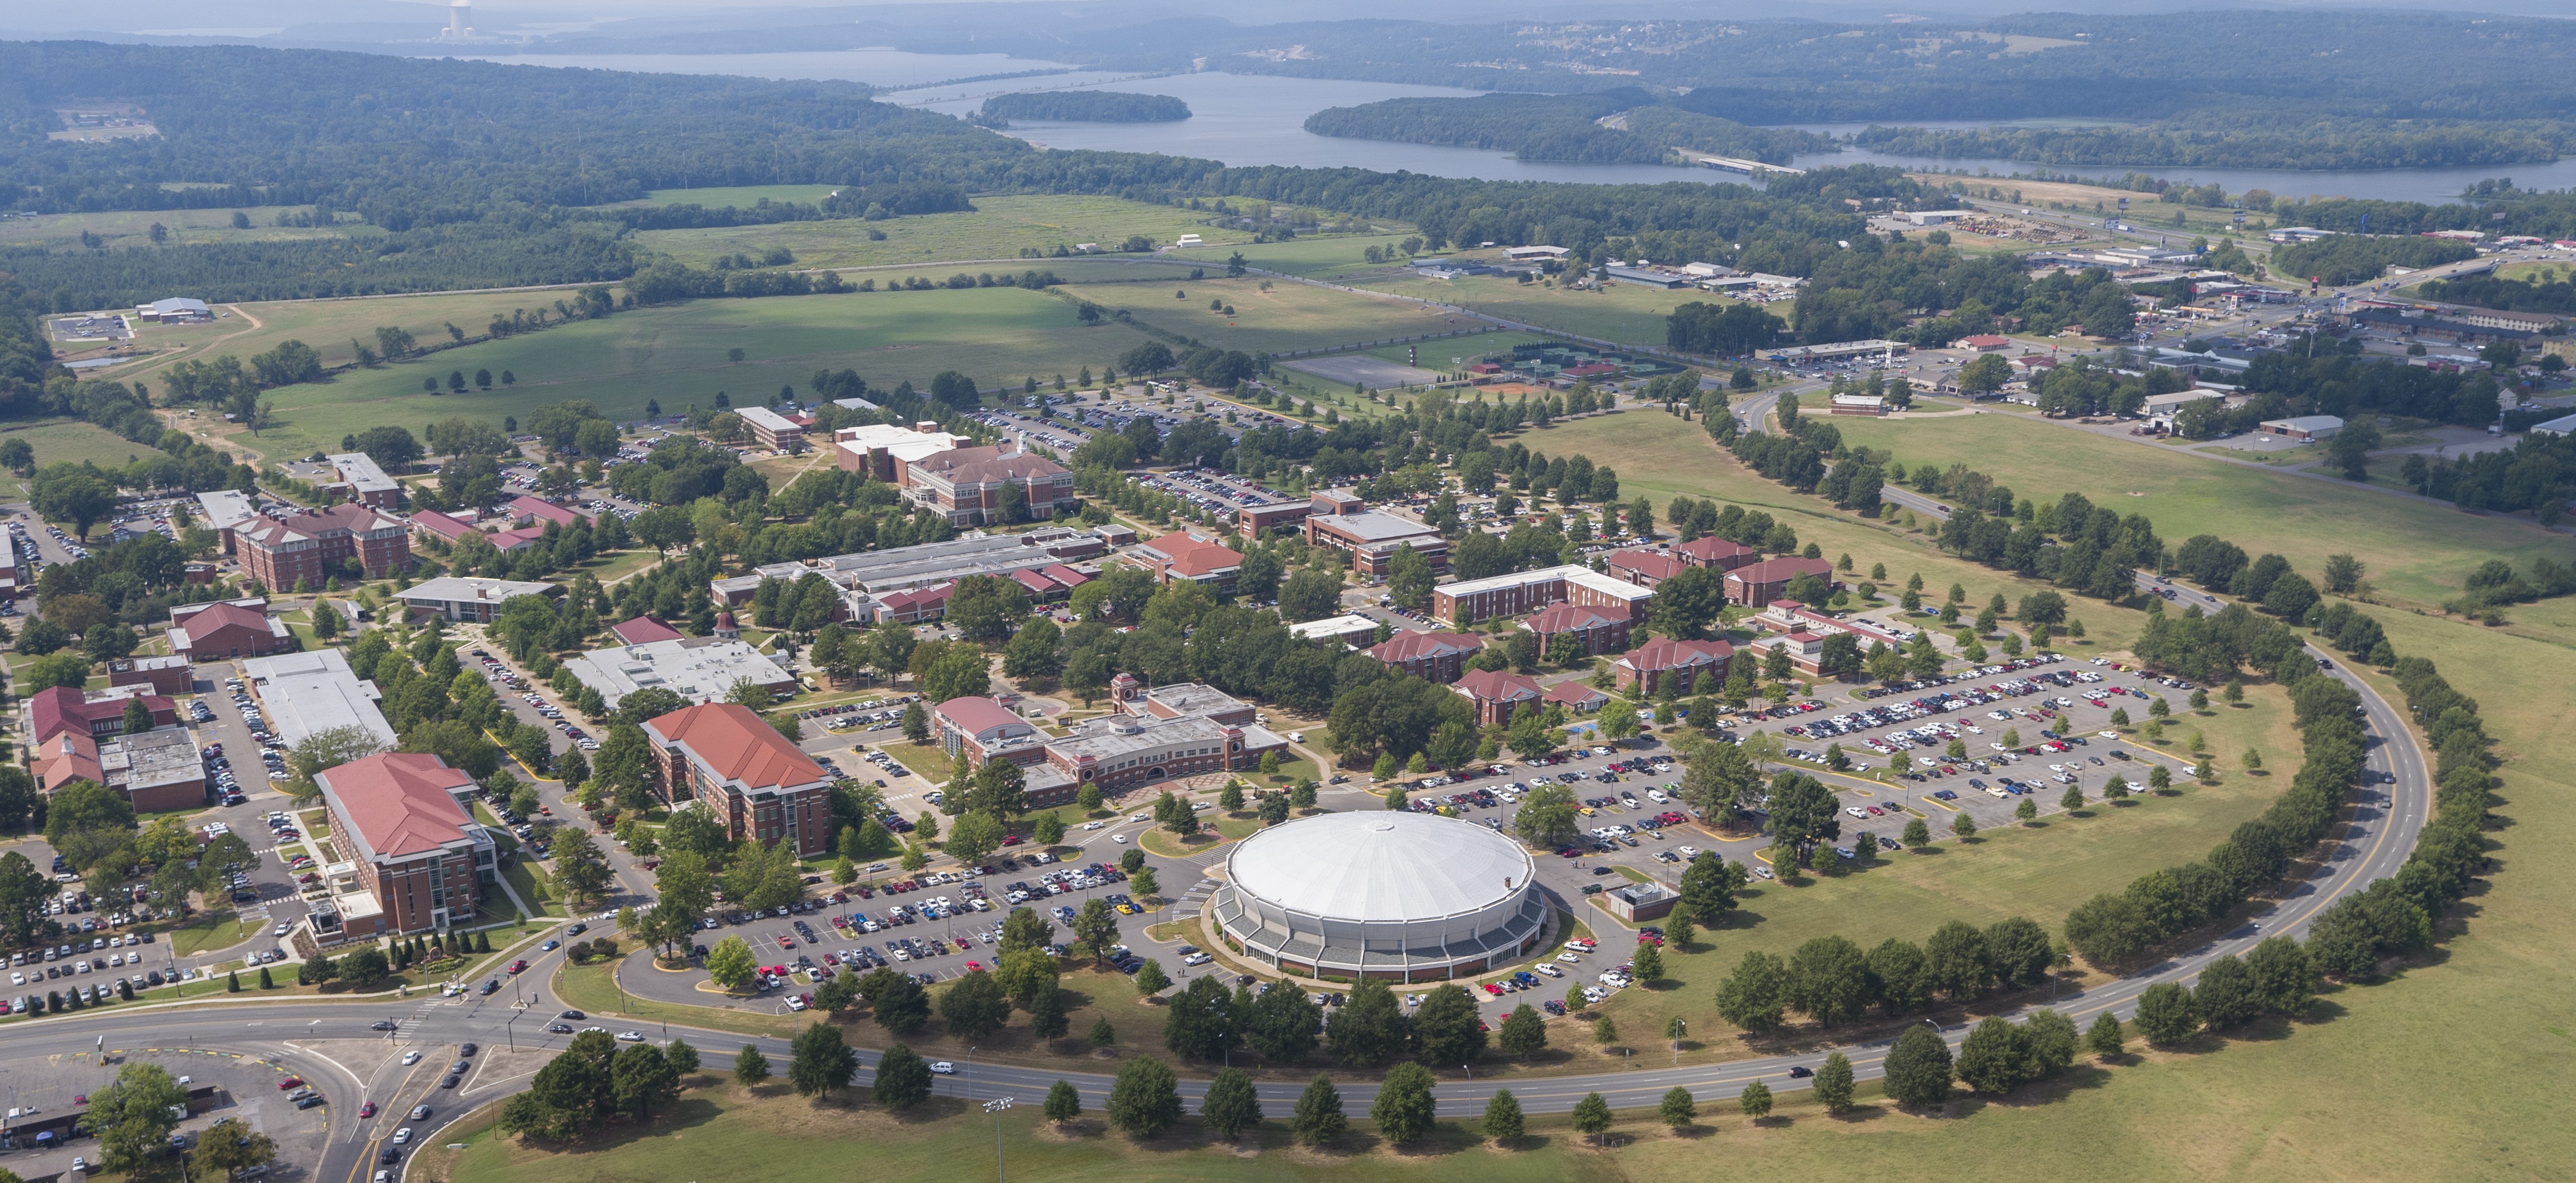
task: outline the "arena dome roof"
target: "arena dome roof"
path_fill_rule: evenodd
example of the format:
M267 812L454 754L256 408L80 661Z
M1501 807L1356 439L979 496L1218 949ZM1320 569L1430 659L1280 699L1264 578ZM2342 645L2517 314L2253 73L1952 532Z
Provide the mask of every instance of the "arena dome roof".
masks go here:
M1481 825L1431 814L1392 811L1330 813L1262 830L1238 845L1227 863L1233 887L1279 907L1319 917L1374 922L1437 918L1486 908L1527 890L1536 870L1532 859L1519 845Z

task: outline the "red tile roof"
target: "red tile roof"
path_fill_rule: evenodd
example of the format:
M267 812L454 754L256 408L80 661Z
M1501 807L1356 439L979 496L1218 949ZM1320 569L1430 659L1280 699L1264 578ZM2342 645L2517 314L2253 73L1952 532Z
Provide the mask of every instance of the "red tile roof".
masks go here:
M1070 567L1060 564L1052 564L1039 569L1044 575L1067 588L1076 588L1089 581L1092 577Z
M1606 702L1609 696L1604 692L1578 679L1561 682L1549 687L1543 698L1545 702L1565 705L1581 709L1589 709L1598 704Z
M578 522L593 521L593 515L561 506L539 498L523 495L508 503L505 509L513 517L528 517L540 522L553 522L568 528Z
M1642 549L1624 549L1611 553L1608 562L1613 572L1632 571L1647 578L1659 581L1671 578L1685 568L1684 564L1672 557L1655 551Z
M771 788L812 784L826 779L819 765L749 708L733 703L712 703L686 708L649 720L644 726L659 742L679 745L725 781L751 788Z
M1026 723L993 698L981 696L969 696L947 700L937 705L935 712L965 734L974 735L998 728L1019 726L1026 727Z
M1472 653L1483 647L1482 639L1474 634L1459 633L1398 631L1386 641L1366 650L1369 654L1384 663L1395 664L1458 653Z
M1537 699L1542 695L1541 687L1533 678L1505 671L1471 670L1462 675L1454 685L1456 689L1482 701L1513 701Z
M1148 540L1144 547L1168 558L1170 571L1185 578L1202 578L1240 565L1242 555L1219 543L1200 540L1183 530Z
M1833 567L1829 560L1797 557L1783 557L1745 566L1728 573L1727 578L1739 580L1748 584L1785 582L1804 574L1815 574L1831 578Z
M1758 553L1753 549L1712 535L1683 543L1675 548L1675 554L1697 560L1703 564L1717 564L1732 559Z
M458 839L472 820L454 798L452 790L471 788L475 782L465 771L448 767L437 755L422 753L384 753L325 770L318 777L367 848L380 857L396 858L433 850Z
M474 525L437 511L422 510L413 514L411 521L415 528L454 542L477 530Z
M86 736L94 733L97 723L121 720L129 696L121 695L92 702L80 691L62 687L50 687L28 697L29 718L33 729L32 741L40 744L69 729ZM171 699L158 695L137 695L155 717L157 722L175 720L175 705Z
M35 764L36 779L44 792L50 793L76 779L104 783L105 779L95 741L80 730L71 730L43 742L37 747L38 757Z
M613 626L611 631L626 645L636 645L654 642L682 639L682 634L660 621L648 616L640 616Z
M1063 588L1045 575L1029 570L1011 572L1010 578L1033 594L1040 596L1049 596Z
M229 603L217 602L181 616L175 621L174 630L185 634L192 643L228 625L242 627L264 635L272 632L269 619L265 613Z
M335 505L322 510L296 514L283 519L258 514L235 529L236 538L265 549L273 549L293 542L316 539L338 533L356 533L405 528L404 520L359 503L352 502Z
M1543 636L1618 623L1620 618L1601 609L1559 601L1524 621L1525 627L1538 635Z
M1725 641L1689 641L1658 637L1620 657L1618 664L1640 672L1650 672L1723 662L1731 657L1733 646Z

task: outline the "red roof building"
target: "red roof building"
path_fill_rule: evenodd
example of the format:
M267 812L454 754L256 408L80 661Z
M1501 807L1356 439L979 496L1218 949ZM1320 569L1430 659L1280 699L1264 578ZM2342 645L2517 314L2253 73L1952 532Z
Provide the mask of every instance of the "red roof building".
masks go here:
M1144 542L1128 555L1155 575L1158 582L1191 581L1221 590L1231 591L1239 570L1242 555L1223 544L1200 538L1185 531L1177 531Z
M1046 520L1071 509L1077 499L1070 470L1014 444L1009 449L993 446L958 448L928 456L909 466L904 483L909 498L958 525L998 523L1006 517L1006 489L1018 489L1027 519Z
M166 634L173 654L192 660L226 660L294 650L298 645L284 620L266 614L264 600L248 600L177 606L171 612L173 626Z
M946 605L954 589L954 583L943 583L934 586L907 591L888 593L879 598L880 618L906 623L937 619L944 616Z
M506 504L504 510L515 523L540 526L550 522L568 529L578 523L596 522L596 515L565 507L539 498L523 495Z
M154 728L177 725L176 705L169 698L149 692L149 686L132 686L89 692L54 686L26 696L30 742L40 744L67 731L94 737L122 733L127 701L140 699L150 711Z
M420 510L413 514L410 521L412 529L427 537L434 537L451 544L461 541L466 535L480 532L479 528L473 524L438 511Z
M1460 633L1398 631L1386 641L1364 650L1371 656L1410 675L1443 684L1456 681L1465 671L1465 662L1483 648L1483 639L1474 634Z
M1760 551L1712 535L1682 543L1673 548L1673 556L1685 564L1725 572L1759 561Z
M1658 637L1618 658L1611 667L1615 682L1623 688L1639 688L1649 696L1663 697L1668 684L1675 695L1715 691L1725 678L1734 648L1726 640L1690 641Z
M1504 671L1470 670L1460 676L1451 688L1474 703L1479 726L1504 725L1524 705L1539 703L1543 695L1541 686L1530 677Z
M412 565L406 521L360 503L343 503L324 510L277 518L259 514L236 528L236 541L243 572L250 579L276 592L318 586L353 560L367 578L377 578Z
M1609 695L1578 678L1556 683L1547 689L1542 701L1547 704L1565 706L1568 710L1584 713L1596 712L1609 701Z
M1653 587L1686 569L1686 564L1669 555L1650 549L1632 548L1611 552L1607 561L1609 574L1643 587Z
M1629 643L1633 622L1623 614L1611 610L1568 602L1559 602L1522 621L1520 627L1536 635L1543 654L1554 652L1559 635L1572 635L1588 657L1622 649Z
M472 920L498 871L498 843L471 815L470 800L480 790L471 776L426 753L383 753L316 773L340 854L358 865L358 892L339 895L336 918L342 932L351 938L442 931ZM317 929L327 932L328 920L317 914Z
M641 616L612 626L611 630L622 645L639 645L653 642L683 640L683 635L662 622L649 616Z
M77 729L63 732L35 746L34 775L41 790L48 795L77 780L105 783L95 739Z
M802 858L826 853L834 836L829 796L830 779L816 762L749 708L733 703L712 703L682 709L647 721L642 727L660 757L652 765L656 789L672 807L693 799L714 812L733 841L752 838L766 845L785 841Z
M1799 576L1813 574L1826 579L1829 588L1834 586L1831 561L1819 558L1784 557L1744 566L1728 572L1723 579L1726 599L1731 603L1760 608L1785 595L1788 584Z

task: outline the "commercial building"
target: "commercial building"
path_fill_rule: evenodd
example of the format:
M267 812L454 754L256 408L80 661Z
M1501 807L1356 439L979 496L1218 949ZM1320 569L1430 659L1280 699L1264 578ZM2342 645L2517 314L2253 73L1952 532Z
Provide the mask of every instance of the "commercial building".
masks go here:
M1350 648L1361 648L1373 643L1379 622L1369 617L1353 614L1338 616L1288 625L1291 634L1303 640L1338 642Z
M1728 572L1723 578L1726 599L1731 603L1759 608L1782 596L1791 581L1802 575L1813 574L1826 578L1829 587L1840 586L1833 579L1831 561L1820 558L1784 557L1746 565Z
M215 490L196 495L200 515L208 528L216 532L221 539L223 554L235 553L235 529L259 515L256 503L249 494L234 490Z
M315 775L342 860L322 871L334 892L333 909L315 914L315 935L330 940L443 932L472 920L499 872L497 840L473 818L470 805L479 788L470 776L428 753L383 753L325 770Z
M1570 603L1557 603L1524 619L1518 627L1535 634L1543 653L1554 653L1560 636L1571 636L1587 656L1623 649L1628 643L1634 622L1623 614L1607 609Z
M166 323L181 323L209 321L213 319L212 310L206 302L193 298L168 298L137 306L135 311L138 318L148 322Z
M1818 361L1875 356L1890 358L1896 355L1910 353L1911 346L1906 342L1882 339L1866 339L1853 341L1786 348L1765 355L1768 360L1789 364L1801 364Z
M1523 706L1538 703L1544 692L1534 678L1505 671L1489 670L1468 670L1452 684L1453 691L1469 699L1474 706L1478 726L1506 725Z
M1657 637L1619 657L1612 665L1613 680L1623 689L1638 689L1648 696L1663 697L1668 687L1677 695L1712 692L1724 681L1734 649L1724 640L1696 641Z
M650 686L669 690L688 700L702 704L728 696L736 684L748 681L780 697L799 689L795 677L745 642L720 638L682 638L593 650L564 660L564 664L581 684L597 691L612 709L628 695Z
M1203 538L1184 530L1160 536L1141 543L1125 557L1152 572L1158 582L1166 584L1183 581L1198 583L1215 590L1231 591L1240 570L1241 553L1211 539Z
M785 842L802 858L827 853L834 837L829 778L820 765L749 708L733 703L711 703L683 709L645 721L643 729L657 756L650 764L656 790L672 808L691 801L713 812L732 841L752 839L767 845Z
M2313 442L2330 438L2341 431L2345 425L2343 418L2327 415L2309 415L2260 422L2258 426L2266 433L2294 440Z
M996 524L1009 520L1047 520L1072 509L1077 501L1071 471L1014 443L997 447L960 447L936 453L908 466L904 490L910 500L958 525ZM1019 519L1010 514L1010 502L1015 492L1021 506Z
M1124 674L1112 683L1113 715L1081 725L1065 736L1051 736L988 697L960 698L941 703L932 712L934 728L950 755L972 768L999 758L1022 768L1025 794L1032 804L1044 807L1071 802L1082 784L1097 784L1110 793L1184 777L1256 768L1264 753L1287 750L1287 740L1252 722L1253 707L1202 684L1176 684L1148 689Z
M1387 640L1365 650L1374 658L1407 674L1433 682L1445 684L1456 681L1464 671L1466 661L1483 648L1483 639L1475 634L1459 633L1399 631Z
M568 529L580 524L595 523L597 515L567 507L536 497L523 495L515 498L502 507L501 513L515 526L528 527L541 527L550 523Z
M1829 413L1833 415L1849 415L1881 417L1889 413L1885 397L1873 395L1845 393L1831 395Z
M1307 542L1350 555L1352 569L1364 579L1373 582L1387 577L1394 554L1407 545L1427 560L1435 573L1448 570L1448 543L1437 530L1421 522L1378 511L1335 514L1316 513L1305 522Z
M266 599L248 599L175 606L171 611L172 626L166 634L171 653L191 661L239 659L295 650L299 643L284 621L266 612Z
M153 728L177 725L176 707L171 699L152 692L150 686L128 686L86 691L63 687L49 687L26 696L26 734L31 742L39 744L66 732L93 738L123 733L128 702L140 700L149 712Z
M803 445L806 425L763 406L752 406L736 409L750 431L755 441L764 447L787 452Z
M1433 591L1432 617L1450 626L1528 613L1559 601L1603 609L1633 622L1645 619L1654 591L1577 565L1566 565L1438 586Z
M391 510L398 507L401 495L400 485L384 472L375 459L363 453L330 454L326 458L338 474L338 481L321 486L326 494L346 495L350 500L375 508Z
M451 622L487 623L498 618L503 604L510 599L531 595L554 595L560 590L552 583L467 577L444 577L425 581L396 594L413 619L435 616Z
M1670 555L1657 550L1644 548L1630 548L1611 552L1606 561L1609 574L1641 587L1651 588L1687 569L1687 565Z
M1706 536L1676 545L1672 552L1676 558L1688 565L1725 572L1760 561L1760 553L1757 549L1713 536Z
M908 428L884 424L846 427L835 432L834 452L836 466L844 471L861 472L878 481L903 486L911 463L972 443L970 439L940 430L937 424L925 421Z
M1521 845L1480 825L1434 814L1380 811L1325 814L1262 830L1237 845L1227 859L1227 874L1210 905L1219 928L1246 955L1294 976L1402 982L1445 981L1504 967L1537 949L1549 917L1549 905L1534 885L1535 863Z
M1692 285L1694 277L1677 269L1616 264L1603 267L1604 276L1613 281L1665 289L1676 289Z
M817 574L853 595L845 604L845 613L866 610L890 593L938 587L974 574L1007 577L1024 570L1041 570L1106 551L1109 545L1097 531L1087 533L1050 525L1015 534L987 535L979 531L946 541L879 551L851 553L803 562L783 562L758 567L749 575L711 580L711 590L720 606L737 607L750 603L765 579L794 583L808 574Z
M164 695L181 695L193 692L194 672L187 657L175 656L147 656L109 662L109 676L111 687L148 686L156 693Z
M2450 311L2454 320L2483 328L2513 330L2535 334L2543 333L2562 324L2565 318L2556 315L2475 308L2459 308Z
M1516 262L1538 262L1564 260L1570 253L1569 248L1547 245L1531 245L1527 246L1506 247L1504 252L1507 258Z
M377 706L383 695L373 682L357 679L341 649L326 649L245 660L242 665L246 684L261 705L273 734L290 748L321 731L349 727L358 728L389 749L397 742L396 734Z
M2549 436L2565 436L2576 432L2576 415L2570 415L2535 424L2528 430L2533 434Z
M378 578L412 565L406 522L368 506L352 503L281 518L258 514L235 529L236 547L245 577L280 593L302 586L317 587L353 560L367 578Z
M1951 347L1955 349L1983 353L2000 351L2009 347L2012 342L2004 336L1988 334L1970 336L1953 341Z
M1236 512L1237 529L1247 538L1257 538L1264 530L1277 531L1297 528L1314 512L1313 501L1298 502L1292 501L1244 507Z
M113 736L96 742L96 761L102 784L123 794L137 812L157 812L196 808L208 804L208 777L193 734L185 728L173 727L139 734ZM93 742L87 738L65 733L57 741Z

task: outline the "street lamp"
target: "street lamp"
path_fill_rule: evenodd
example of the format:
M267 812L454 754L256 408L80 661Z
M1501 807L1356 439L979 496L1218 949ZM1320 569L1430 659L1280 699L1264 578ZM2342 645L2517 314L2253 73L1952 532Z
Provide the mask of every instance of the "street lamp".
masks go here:
M996 1146L997 1183L1005 1183L1006 1177L1002 1156L1002 1144L997 1115L1013 1106L1014 1098L1004 1097L985 1103L984 1108L987 1113L994 1115L994 1125Z

